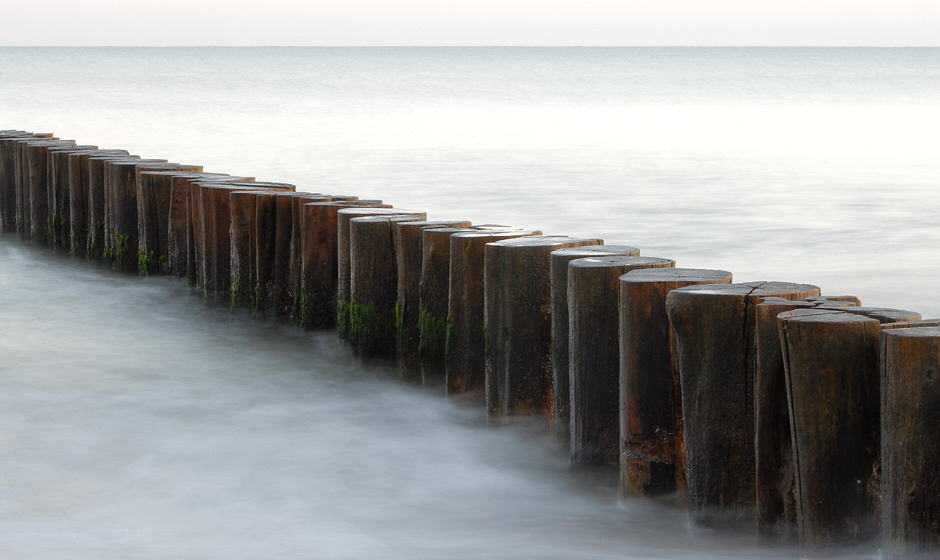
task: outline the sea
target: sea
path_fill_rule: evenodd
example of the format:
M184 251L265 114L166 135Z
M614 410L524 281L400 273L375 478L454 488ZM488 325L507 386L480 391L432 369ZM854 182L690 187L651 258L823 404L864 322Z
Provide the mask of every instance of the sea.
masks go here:
M194 48L0 48L0 129L24 129L238 175L296 184L299 190L383 199L398 208L426 211L430 220L458 219L515 226L639 247L643 255L675 259L677 266L729 270L737 281L773 280L817 284L825 295L857 295L864 305L905 309L940 318L940 48ZM670 500L620 499L614 469L571 469L566 447L534 418L494 424L478 404L400 379L392 363L360 361L333 332L305 332L204 301L184 280L120 272L3 232L0 251L0 558L43 560L468 559L700 559L800 557L797 547L760 546L753 537L694 528ZM876 539L843 557L880 558Z

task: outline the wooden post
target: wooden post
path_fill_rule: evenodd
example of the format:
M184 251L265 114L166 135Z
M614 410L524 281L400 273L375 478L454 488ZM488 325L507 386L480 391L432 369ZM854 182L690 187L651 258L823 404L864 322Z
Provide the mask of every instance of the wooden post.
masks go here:
M383 206L379 201L358 200L353 197L333 195L333 201L307 203L303 205L302 268L300 326L305 329L323 329L335 327L337 318L338 252L338 211L343 208L357 208Z
M350 260L350 220L354 218L382 215L393 215L397 214L406 215L422 214L424 213L405 210L398 210L390 208L364 207L342 208L337 211L337 266L338 271L337 294L337 331L341 339L348 339L350 335L351 323L351 317L350 313L355 302L351 301L350 278L351 267Z
M175 178L195 178L209 175L201 172L146 170L140 172L138 204L139 232L138 258L141 275L169 273L170 254L169 245L170 223L173 183Z
M677 492L685 497L685 460L680 381L675 336L666 315L666 299L670 291L690 285L709 284L727 284L733 280L729 271L679 268L650 268L631 271L619 278L619 405L620 463L621 491L623 495L659 495Z
M876 319L846 312L817 309L799 309L778 315L789 399L793 449L797 473L796 491L801 548L810 555L829 552L835 546L869 539L878 536L876 488L880 438L879 407L880 323Z
M480 230L475 232L455 233L451 236L449 296L449 314L451 331L446 349L445 362L447 393L451 395L469 393L470 397L485 401L485 369L486 337L484 316L485 300L484 282L485 264L484 254L486 243L526 236L541 235L540 230Z
M22 131L8 131L0 134L0 231L14 232L17 228L16 222L17 210L17 186L18 182L16 162L16 154L19 142L42 138L52 138L51 134L36 135L38 134Z
M618 245L590 245L581 247L562 249L552 252L550 256L551 296L551 327L552 331L551 348L554 396L552 426L555 435L570 444L569 330L568 297L568 263L579 258L607 256L640 256L640 250L634 247Z
M94 156L117 155L128 155L127 150L111 149L95 150L68 153L68 185L70 218L69 247L71 253L85 256L87 252L87 244L89 236L89 164L89 158Z
M307 314L305 308L307 302L304 296L302 287L303 281L302 275L303 265L303 241L306 223L303 214L303 205L312 202L329 202L333 200L332 196L319 193L295 192L291 198L292 206L292 234L290 248L290 273L288 285L288 289L292 300L290 314L292 322L301 327Z
M470 221L430 221L399 222L395 224L395 240L398 268L398 290L396 308L396 337L398 369L403 378L421 378L421 363L419 358L421 335L419 319L421 315L421 287L424 276L422 265L426 245L431 244L435 245L428 274L433 275L428 280L430 290L435 290L441 278L441 269L443 265L443 297L438 293L434 297L434 304L444 303L443 313L438 313L446 318L448 297L450 234L456 231L467 231ZM441 266L437 258L445 252L448 256L446 262ZM433 237L424 237L427 231L435 232ZM443 376L443 352L441 358L441 372ZM438 246L443 241L447 248Z
M108 235L110 188L109 174L109 164L113 162L130 161L153 163L165 162L165 160L142 159L135 155L103 155L88 157L88 181L89 236L86 245L86 251L89 258L101 259L105 257L105 251L109 254L108 261L113 257L113 252Z
M667 295L666 310L676 335L682 397L689 510L693 524L753 531L756 527L754 420L754 379L756 364L755 307L762 298L775 296L798 300L819 294L819 288L811 285L774 282L751 282L747 283L689 286L673 290Z
M577 465L618 463L620 432L619 411L620 348L619 339L619 278L632 270L675 267L675 261L656 257L622 256L600 256L575 259L568 263L567 293L569 316L569 386L571 462ZM564 374L556 372L556 378Z
M421 221L426 219L426 214L421 212L408 215L376 216L350 219L350 296L349 311L350 325L349 340L355 352L364 356L394 359L396 355L395 334L396 330L395 309L398 291L398 269L394 230L396 221Z
M253 287L257 281L253 273L253 263L255 259L255 248L252 242L257 208L256 201L259 193L273 191L245 190L236 190L230 192L231 221L232 225L231 234L231 265L230 302L232 307L251 307L253 295Z
M757 355L755 373L755 497L758 536L762 543L790 543L798 539L795 488L796 483L785 376L777 319L778 314L796 309L816 307L824 299L819 296L811 296L799 302L776 297L764 298L755 308L755 335Z
M940 479L937 475L940 470L940 414L937 407L940 402L940 326L926 326L922 322L907 329L897 323L883 329L881 374L882 532L882 553L886 560L917 558L921 559L936 558L940 549Z
M108 162L107 204L108 208L106 226L106 252L110 253L111 260L116 267L138 268L139 234L139 174L144 170L168 170L198 172L202 171L202 166L173 163L139 160Z
M27 145L31 142L41 139L33 137L17 139L13 140L14 187L15 196L14 219L17 231L28 238L31 234L30 183L30 174L27 153ZM57 140L53 136L43 140Z
M35 140L24 143L25 155L28 172L28 191L24 191L24 195L28 196L29 229L31 238L47 243L51 236L49 225L48 172L48 150L53 147L74 146L76 142L69 140Z
M6 231L11 232L16 231L17 201L17 193L16 154L19 142L42 138L51 138L53 134L38 134L21 131L10 131L0 135L0 227L0 231Z
M231 220L230 193L238 190L255 189L262 189L275 192L276 201L281 199L282 194L291 193L294 186L289 184L265 182L231 183L197 181L202 201L202 212L204 222L203 241L203 264L206 295L230 303L230 295L228 291L231 285L230 267L231 263ZM289 246L289 234L285 239L282 230L285 226L276 226L276 238L278 243L285 243ZM287 264L276 261L275 266ZM287 220L288 227L291 220Z
M71 225L71 216L69 190L69 170L68 159L70 154L95 151L98 146L88 145L76 145L71 147L65 146L49 148L47 166L47 181L49 208L49 227L51 242L56 248L69 248Z
M485 251L485 326L490 349L486 357L486 389L488 414L492 417L505 417L519 415L545 414L549 423L552 416L553 396L551 362L551 316L550 252L562 248L604 244L601 239L578 239L556 236L539 236L505 240L487 244Z
M170 189L167 236L168 272L176 277L185 277L195 284L195 235L194 222L196 218L192 204L192 199L195 195L196 181L215 181L227 184L254 183L254 177L238 177L217 173L189 173L181 172L172 174Z

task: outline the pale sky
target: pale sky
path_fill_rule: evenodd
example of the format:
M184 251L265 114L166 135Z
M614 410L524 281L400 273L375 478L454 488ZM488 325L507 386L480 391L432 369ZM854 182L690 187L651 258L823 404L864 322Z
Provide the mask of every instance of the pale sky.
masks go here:
M350 46L506 45L661 46L779 46L940 46L940 0L392 0L166 0L146 3L135 0L5 0L0 16L0 46L186 46L195 45Z

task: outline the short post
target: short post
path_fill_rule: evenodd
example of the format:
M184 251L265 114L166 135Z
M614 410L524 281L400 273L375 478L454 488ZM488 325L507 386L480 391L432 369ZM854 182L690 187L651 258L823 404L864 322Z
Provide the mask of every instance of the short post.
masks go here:
M570 394L568 289L568 263L579 258L607 256L640 256L640 250L634 247L618 245L589 245L580 247L563 249L551 252L550 258L551 290L551 327L552 331L551 346L554 398L553 408L552 429L559 439L570 443Z
M70 222L71 216L69 190L69 172L68 159L70 154L97 150L97 146L89 145L76 145L71 147L65 146L49 148L47 166L47 183L49 207L49 222L50 238L53 245L58 248L68 248L71 228Z
M349 327L349 340L354 350L362 356L394 359L396 355L395 334L396 330L395 309L398 291L398 269L394 230L396 221L421 221L427 218L423 212L406 215L372 216L350 219L350 300L348 305Z
M89 166L88 159L93 156L114 155L129 155L126 150L111 149L107 150L94 150L68 153L68 189L70 218L69 247L71 253L86 256L89 233Z
M569 352L570 434L572 464L617 464L620 445L619 399L620 359L619 328L619 278L632 270L675 267L675 261L656 257L622 256L576 258L568 263Z
M540 230L482 229L474 232L458 232L451 235L449 295L449 315L451 331L446 349L445 364L447 391L450 395L469 394L469 398L485 401L485 371L486 337L484 318L485 299L484 294L484 252L486 243L526 236L541 235Z
M729 271L680 268L649 268L630 271L619 278L619 418L621 491L623 495L645 495L650 496L685 492L685 459L680 380L675 336L666 315L666 299L671 290L691 285L731 283L732 275Z
M166 169L167 164L172 169L182 167L178 164L170 164L165 160L116 160L107 162L105 178L105 259L117 267L137 267L138 232L137 201L138 186L137 181L138 168L142 166Z
M797 481L796 489L800 542L804 553L814 555L830 551L834 546L860 542L878 535L877 504L877 470L880 452L879 379L881 329L879 320L850 313L817 309L801 309L782 313L778 317L789 398Z
M913 558L936 558L940 549L940 525L937 518L940 504L940 421L937 406L940 398L940 326L926 326L922 322L909 328L894 324L882 331L881 399L882 507L882 553L886 560Z
M105 248L107 212L105 181L108 161L133 160L140 160L139 156L128 154L105 154L90 156L87 161L87 178L85 182L87 187L88 213L88 236L85 244L87 258L103 259Z
M796 309L816 307L821 297L811 296L799 302L775 297L764 298L755 308L756 365L755 370L755 499L758 537L762 543L789 543L798 540L795 492L796 480L784 368L777 319L778 314Z
M819 294L819 288L811 285L776 282L751 282L747 283L688 286L672 290L666 298L666 310L676 336L682 398L689 511L693 522L698 525L754 531L756 527L755 495L754 398L754 371L756 367L755 306L765 297L778 297L799 300Z
M551 299L550 252L563 248L604 244L601 239L579 239L556 236L539 236L510 239L487 244L485 251L485 325L489 349L486 358L486 396L489 417L506 417L517 415L545 414L548 421L552 417L553 395L551 361Z
M49 149L53 147L74 146L76 142L69 140L35 140L25 143L27 168L29 177L28 182L28 190L23 193L28 196L30 234L31 238L46 242L51 238L49 213L48 180L48 165Z
M303 215L303 205L314 202L329 202L333 200L332 196L319 193L301 192L294 192L291 199L292 205L292 234L290 248L290 273L288 285L288 289L292 300L290 312L290 316L293 323L299 326L303 326L306 316L305 308L307 303L303 291L303 239L305 235L306 222Z
M351 323L351 306L355 303L351 299L350 279L351 273L350 248L350 221L354 218L387 215L411 215L420 214L426 217L423 212L376 207L350 207L337 210L337 316L336 323L338 335L342 339L348 339L350 335Z
M301 293L300 326L305 329L321 329L330 328L336 325L337 311L336 303L338 274L337 221L337 212L342 208L363 207L358 201L339 200L334 196L332 201L308 202L303 205L303 228L301 268Z
M49 139L53 134L38 134L22 131L10 131L0 135L0 227L3 231L16 232L17 199L16 150L19 142L35 139L44 138Z
M444 250L448 256L447 261L443 266L443 297L435 296L434 303L444 302L443 317L447 313L450 234L457 231L468 231L469 221L432 221L398 222L395 226L395 243L397 252L398 274L398 294L396 306L396 337L398 369L403 378L421 378L421 365L419 357L421 338L419 319L421 315L421 296L420 292L423 275L422 262L425 244L435 244L433 263L427 273L435 275L430 280L432 286L436 286L441 277L441 265L438 260ZM426 231L434 231L435 235L431 238L425 239ZM441 375L443 375L443 352L441 358ZM446 248L438 246L442 242L446 244Z

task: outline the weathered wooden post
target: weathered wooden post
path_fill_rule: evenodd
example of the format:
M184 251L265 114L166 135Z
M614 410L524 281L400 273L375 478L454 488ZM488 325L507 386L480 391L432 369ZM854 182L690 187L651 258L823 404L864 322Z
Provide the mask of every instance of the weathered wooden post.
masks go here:
M755 307L763 297L779 297L798 300L819 294L819 288L811 285L774 282L751 282L747 283L688 286L672 290L666 300L667 315L675 331L681 384L689 512L696 525L756 530L755 499L754 394L754 371L756 366Z
M335 327L337 319L338 263L338 211L343 208L390 207L374 200L360 200L355 197L340 195L333 195L334 200L329 202L312 202L303 205L302 267L300 325L303 329L323 329Z
M27 153L27 144L37 140L58 140L54 137L45 138L27 137L14 139L12 144L13 154L14 182L13 188L15 192L14 221L16 225L16 230L27 237L31 235L30 180L30 174Z
M421 333L419 320L421 316L421 289L423 274L422 262L425 245L432 244L436 246L428 274L435 274L429 281L429 289L434 290L441 277L441 265L435 257L439 257L443 250L449 257L443 265L443 296L435 295L434 303L444 302L443 314L446 318L448 297L450 233L457 231L467 231L470 221L432 221L398 222L395 226L395 242L397 253L398 275L398 290L396 308L396 334L397 356L399 373L405 378L421 378L421 365L419 357L421 338ZM428 231L436 232L432 237L425 237ZM446 248L437 246L442 242L446 244ZM443 355L441 355L441 368L443 368Z
M449 314L451 331L446 349L445 365L448 395L470 393L472 399L476 396L485 401L485 356L486 352L484 270L485 261L484 256L486 243L526 236L541 235L540 230L480 230L475 232L455 233L451 236L449 298Z
M663 258L631 256L599 256L571 260L568 264L567 292L569 321L569 386L571 461L576 465L617 463L620 449L620 409L619 278L632 270L675 267L675 261ZM556 372L556 378L564 374Z
M196 246L195 223L199 218L196 213L193 200L198 195L196 181L209 182L217 182L234 185L255 182L253 177L239 177L216 173L181 173L174 173L171 180L167 237L168 266L169 273L177 277L187 277L192 284L196 284Z
M796 520L795 471L785 377L777 319L778 314L796 309L816 307L819 297L811 296L799 302L776 297L764 298L755 308L756 365L755 370L755 497L757 533L762 543L788 543L798 539Z
M23 193L28 196L29 229L31 238L41 241L46 242L51 238L49 211L48 184L48 150L53 147L75 146L75 142L70 140L35 140L24 143L25 155L29 178L28 183L28 190Z
M876 482L880 441L879 406L879 350L881 330L878 320L860 315L816 309L802 309L781 313L779 317L786 375L797 477L796 492L801 548L813 555L830 550L834 546L870 539L878 535L876 496L871 491Z
M416 212L408 215L398 215L361 217L350 220L350 292L349 315L350 322L349 341L356 352L364 356L394 359L396 355L395 329L395 309L398 291L398 269L394 230L396 222L426 220L426 213Z
M892 309L850 306L822 303L812 309L798 309L777 315L786 377L796 477L796 503L800 543L805 555L829 554L836 546L856 543L878 537L879 525L881 451L879 374L881 365L881 324L916 321L921 317L915 312Z
M201 201L202 243L203 250L201 259L204 278L204 289L207 295L229 302L231 297L228 291L231 285L230 265L231 261L231 220L230 193L235 191L262 189L275 192L275 201L283 199L282 194L293 192L294 186L290 184L267 182L230 183L222 181L197 181ZM275 226L276 243L289 243L289 235L285 240L282 230L284 226L278 226L276 221ZM275 267L282 263L275 261ZM275 246L275 256L279 252Z
M89 199L90 195L89 186L89 158L94 156L117 155L128 155L127 150L113 149L104 149L69 153L68 158L68 189L70 218L69 247L71 253L85 256L87 252L87 244L89 236Z
M253 287L257 281L253 271L252 264L256 258L253 240L257 207L256 202L258 193L266 191L250 190L237 190L229 192L230 200L232 229L231 230L231 265L230 302L232 307L250 307L253 299Z
M292 322L301 327L307 314L305 309L307 302L304 296L302 285L303 285L303 241L306 222L303 215L303 205L312 202L330 202L334 200L333 195L305 192L295 192L292 198L292 233L290 249L290 274L288 286L292 301L290 315Z
M69 156L74 153L97 151L97 146L89 145L77 145L69 147L63 146L49 148L48 157L47 181L49 208L49 225L51 243L58 248L68 248L70 244L71 230L71 215L69 189Z
M90 156L87 161L88 208L88 238L86 244L86 255L90 258L99 259L104 258L108 242L107 230L109 189L105 187L109 184L108 177L108 163L117 161L164 162L166 160L142 160L139 156L133 155L110 155Z
M170 244L169 240L173 182L175 178L197 177L210 176L201 172L147 170L140 172L139 179L138 210L139 230L138 261L141 275L169 273L170 253Z
M17 154L19 150L19 143L37 139L50 139L54 136L50 133L33 133L22 131L9 131L0 135L0 225L3 231L13 232L17 230L18 198Z
M107 180L108 219L106 223L106 252L110 253L113 264L118 267L138 268L139 234L139 174L144 170L165 170L201 172L203 166L163 162L138 161L109 162Z
M415 211L373 207L356 207L354 208L342 208L337 211L337 268L338 272L337 293L337 331L341 339L348 339L350 335L351 321L350 312L354 303L351 299L350 282L351 263L350 258L350 220L354 218L384 215L415 215Z
M940 469L940 414L937 407L940 402L940 321L922 321L917 323L898 323L883 327L881 375L881 428L882 482L881 494L882 546L883 558L888 560L936 558L940 552Z
M587 245L589 246L561 249L551 252L550 259L551 289L552 367L554 392L552 427L555 434L561 439L570 443L569 330L568 297L568 263L575 259L596 256L640 256L640 250L634 247L618 245Z
M538 236L509 239L488 244L485 249L485 323L489 351L486 357L486 389L488 414L492 417L505 417L519 415L545 414L549 423L552 415L553 397L551 362L551 316L550 252L563 248L604 244L601 239L578 239L556 236Z
M690 285L709 284L727 284L733 280L729 271L679 268L650 268L631 271L619 278L619 418L621 491L623 495L660 495L674 492L685 493L685 461L680 382L675 336L666 313L666 299L670 291Z

